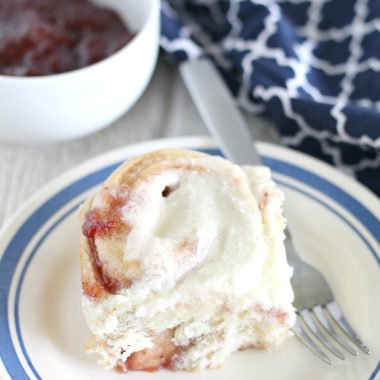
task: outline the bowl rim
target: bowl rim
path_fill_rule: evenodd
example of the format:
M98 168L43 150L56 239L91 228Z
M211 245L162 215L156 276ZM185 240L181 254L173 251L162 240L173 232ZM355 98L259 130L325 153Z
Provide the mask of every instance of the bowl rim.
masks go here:
M21 76L5 75L0 73L0 82L25 82L29 83L41 81L52 81L57 79L63 79L71 76L74 77L83 73L96 70L108 62L117 59L121 55L132 48L141 38L141 36L148 27L152 20L156 15L156 11L159 15L160 11L159 0L150 0L151 4L148 15L142 27L138 29L138 30L132 39L125 45L120 49L114 53L107 57L99 61L89 65L69 71L60 73L50 74L38 76Z

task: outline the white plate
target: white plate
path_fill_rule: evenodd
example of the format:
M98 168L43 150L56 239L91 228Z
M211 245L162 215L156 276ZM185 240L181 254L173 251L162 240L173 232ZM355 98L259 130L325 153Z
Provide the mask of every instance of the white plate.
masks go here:
M83 353L82 346L89 334L81 312L80 299L80 277L78 252L79 238L79 227L76 209L85 197L109 175L120 162L134 155L157 149L179 147L198 149L214 154L219 154L210 140L203 138L183 138L150 142L129 147L101 156L63 175L35 195L9 223L0 236L0 353L0 378L25 379L121 379L121 374L106 372L95 364L96 358ZM175 373L163 371L152 374L139 372L127 374L128 379L237 379L241 380L314 379L377 379L380 371L379 359L380 347L380 203L377 198L357 183L328 166L304 155L286 149L260 143L259 147L265 163L271 167L275 178L286 194L286 213L301 254L323 271L331 284L337 299L349 320L373 352L369 357L361 353L355 358L348 355L345 362L334 361L334 365L330 367L315 357L294 338L288 339L274 354L252 349L232 355L221 369L189 373Z

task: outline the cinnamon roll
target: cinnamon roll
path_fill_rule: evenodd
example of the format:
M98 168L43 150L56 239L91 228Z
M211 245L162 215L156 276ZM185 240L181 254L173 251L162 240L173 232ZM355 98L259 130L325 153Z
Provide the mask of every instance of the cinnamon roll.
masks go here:
M93 336L87 343L87 351L100 354L100 364L123 371L132 370L152 371L162 368L191 371L206 368L220 367L229 355L237 350L250 347L275 348L288 336L295 320L295 314L292 306L293 294L290 283L292 270L287 264L283 241L285 221L281 213L283 194L271 179L270 170L265 166L239 167L222 158L185 150L166 150L151 153L129 160L120 166L105 182L99 191L87 199L80 212L82 228L81 249L81 267L84 315Z

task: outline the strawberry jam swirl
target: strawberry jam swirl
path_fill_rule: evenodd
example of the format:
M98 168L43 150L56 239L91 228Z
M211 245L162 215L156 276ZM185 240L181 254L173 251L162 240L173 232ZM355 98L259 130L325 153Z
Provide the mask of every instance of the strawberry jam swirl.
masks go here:
M129 225L122 220L121 209L127 202L126 196L118 194L114 195L105 188L104 191L107 198L106 207L104 208L94 208L87 212L85 216L85 220L82 226L82 233L87 238L91 252L91 260L97 282L101 285L103 289L112 294L116 294L119 289L120 291L121 286L130 286L130 284L121 283L120 281L108 275L99 256L96 244L96 239L98 238L111 236L115 234L127 233L129 230Z
M67 72L93 64L111 55L119 50L133 38L134 34L128 30L118 14L111 10L97 6L95 2L84 0L0 0L0 73L5 75L24 76L40 76Z
M174 336L174 329L167 329L156 334L151 331L150 335L152 339L152 346L148 348L132 353L125 362L119 360L115 368L119 372L128 372L128 370L154 372L162 368L173 370L175 369L174 364L176 360L183 352L187 348L180 346L176 346L172 340Z

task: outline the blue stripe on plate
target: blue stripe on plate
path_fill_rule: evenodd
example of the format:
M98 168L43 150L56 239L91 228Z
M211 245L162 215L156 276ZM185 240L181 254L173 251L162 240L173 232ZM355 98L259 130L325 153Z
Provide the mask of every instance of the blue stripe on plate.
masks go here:
M16 380L27 380L29 378L18 359L10 335L7 307L7 303L11 282L18 262L22 254L30 241L42 226L61 208L74 198L92 187L97 185L103 181L119 164L114 164L83 177L63 189L50 198L33 213L22 225L15 234L5 250L0 262L0 291L5 293L6 295L0 309L5 311L0 313L0 356L11 378Z
M80 202L66 212L46 231L38 242L34 247L31 253L26 261L21 273L19 281L17 285L16 293L15 308L15 320L16 332L19 339L21 349L29 366L36 377L36 378L40 380L41 378L37 371L34 367L27 353L24 342L22 338L19 319L19 310L20 296L22 287L27 270L33 258L37 252L40 247L49 235L71 214L76 211L82 202Z
M8 245L0 262L0 304L4 312L0 313L0 329L2 333L0 337L0 356L11 378L19 380L29 379L16 354L10 335L7 307L9 291L13 275L18 262L27 245L40 228L62 207L80 194L102 182L121 163L117 163L94 172L80 179L61 190L39 207L23 224L15 234ZM321 177L297 166L274 158L264 156L262 161L274 171L296 179L324 193L346 209L362 223L380 244L380 237L377 233L380 229L380 222L373 214L354 198L335 185ZM33 250L24 267L17 286L15 309L16 327L21 349L32 371L39 380L40 378L27 353L22 338L19 324L18 307L19 299L24 276L31 261L38 248L53 229L74 210L71 209L55 223L41 239ZM344 217L320 200L302 190L288 184L282 183L286 186L292 186L296 190L326 206L346 222L348 222ZM380 266L380 258L365 238L360 234L360 238L365 242L372 255ZM222 155L218 149L198 149L204 152L216 155ZM380 368L376 367L372 375L371 380L379 372ZM351 222L349 227L353 228ZM360 232L355 229L356 234Z
M376 367L370 377L369 380L375 380L376 375L380 373L380 359Z
M369 380L375 380L375 376L380 373L380 359L376 367L370 377Z
M263 164L270 167L275 172L288 176L306 184L323 193L345 208L357 219L364 225L377 241L380 245L380 220L369 210L349 194L334 184L323 178L298 166L291 164L281 160L266 156L262 156ZM222 156L221 152L217 149L202 149L200 150L210 154ZM375 254L375 258L380 266L380 258Z

